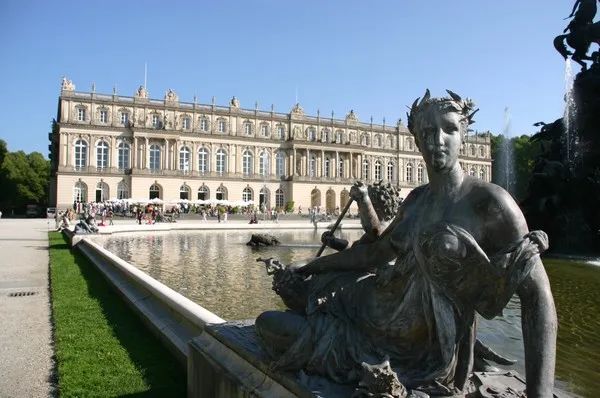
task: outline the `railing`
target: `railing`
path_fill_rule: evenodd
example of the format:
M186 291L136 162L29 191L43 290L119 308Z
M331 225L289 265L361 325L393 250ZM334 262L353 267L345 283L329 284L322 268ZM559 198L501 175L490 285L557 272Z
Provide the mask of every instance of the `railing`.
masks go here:
M58 172L69 173L94 174L111 174L126 175L131 174L131 168L102 167L88 166L79 167L73 166L58 166Z

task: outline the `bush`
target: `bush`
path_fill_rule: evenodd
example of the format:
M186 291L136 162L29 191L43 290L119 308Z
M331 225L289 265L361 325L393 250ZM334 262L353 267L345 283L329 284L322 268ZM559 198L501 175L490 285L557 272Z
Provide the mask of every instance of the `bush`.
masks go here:
M294 211L294 206L295 202L293 201L288 201L285 206L285 212L288 213L293 213Z

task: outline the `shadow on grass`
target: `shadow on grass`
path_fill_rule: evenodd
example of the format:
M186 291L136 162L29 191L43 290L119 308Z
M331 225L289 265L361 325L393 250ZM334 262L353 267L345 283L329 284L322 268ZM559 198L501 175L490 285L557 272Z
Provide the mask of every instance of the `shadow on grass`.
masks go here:
M77 250L72 250L74 260L87 284L89 296L97 301L113 334L128 354L130 359L144 376L144 380L149 387L147 391L137 393L121 395L129 397L173 397L186 395L186 378L185 371L172 355L162 344L146 327L138 317L128 306L95 266ZM60 244L53 247L58 249L64 245Z

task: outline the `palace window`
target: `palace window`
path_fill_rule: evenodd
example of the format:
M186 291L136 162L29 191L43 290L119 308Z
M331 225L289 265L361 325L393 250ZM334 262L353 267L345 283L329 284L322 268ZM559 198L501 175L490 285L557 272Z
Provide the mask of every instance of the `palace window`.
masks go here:
M215 193L216 193L216 199L219 200L226 200L227 198L227 190L225 187L221 186L219 187L218 187Z
M225 150L222 149L218 149L216 153L216 172L220 174L223 174L226 170L226 155Z
M394 180L395 169L395 165L393 161L389 161L387 164L387 179L390 183L391 182Z
M252 200L253 195L252 195L253 193L250 187L245 187L242 193L242 200L247 202L248 201Z
M375 161L374 168L374 177L376 181L380 181L382 178L382 164L380 160L379 159Z
M413 142L411 138L407 138L406 141L406 148L404 148L408 151L412 151L413 149Z
M363 180L367 180L370 179L369 161L367 159L363 159L362 164L362 178Z
M253 157L250 151L246 149L243 153L242 158L242 173L247 176L251 174L252 173L252 169Z
M266 150L262 152L261 153L259 159L259 174L264 177L265 177L269 174L269 154Z
M343 132L341 130L337 130L336 133L336 142L341 144L342 142L343 144Z
M285 199L283 190L280 188L276 190L275 195L275 204L277 208L283 208Z
M200 200L208 200L209 198L209 190L207 186L203 185L198 190L197 199Z
M98 169L103 169L108 167L109 149L109 148L108 144L104 141L99 141L96 147L97 159L96 165Z
M199 149L198 154L198 164L199 170L197 170L201 173L205 173L209 171L209 154L207 149L203 147Z
M423 184L423 179L424 175L423 170L424 172L424 168L422 164L418 164L417 169L417 182L421 184L422 182Z
M480 169L479 173L479 177L480 179L485 181L486 178L485 173L485 169L481 168L483 169Z
M127 185L124 181L120 181L117 186L117 199L125 199L129 198L129 189Z
M219 134L220 133L226 133L226 121L223 119L219 119L217 125Z
M276 173L277 177L283 177L285 174L285 157L284 153L280 151L281 152L277 152L276 157Z
M200 122L200 130L205 132L208 131L208 124L209 126L208 119L205 117L201 117ZM220 130L219 130L219 132L224 132Z
M96 194L95 201L98 202L103 202L109 199L109 188L107 184L103 182L99 182L96 186Z
M130 168L130 148L129 144L122 142L118 145L118 167L121 171L122 170Z
M128 125L129 121L129 113L125 112L121 112L120 117L120 121L122 125Z
M103 109L104 110L100 110L99 115L99 117L100 123L107 123L108 121L108 111Z
M312 155L310 158L309 163L309 177L315 177L316 175L316 156Z
M261 134L263 137L267 137L268 135L268 125L264 123L262 124L261 125Z
M406 179L405 177L406 182L411 183L413 182L413 167L412 163L407 163L406 168Z
M285 140L285 127L281 125L280 124L277 128L277 138L281 140Z
M182 121L182 126L184 130L189 130L191 127L191 118L187 117L184 117Z
M85 121L86 119L86 109L81 107L79 108L77 108L77 120L80 121Z
M475 147L474 145L470 145L469 150L470 152L470 156L475 157L476 152Z
M329 157L326 157L324 161L324 176L328 178L331 177L331 170L330 168L331 162Z
M189 172L190 168L190 153L191 153L188 147L185 146L180 149L179 154L179 170L184 171L185 173Z
M190 200L191 195L191 191L190 187L185 184L183 184L180 188L180 199L189 200Z
M157 114L153 114L152 117L152 127L155 128L160 128L160 116Z
M485 153L485 150L483 146L480 146L479 149L479 155L480 157L484 157Z
M322 133L322 141L325 142L331 142L331 133L329 129L324 129Z
M475 177L476 175L476 171L474 167L471 167L469 171L469 175Z
M380 135L377 135L375 138L375 146L377 147L381 147L382 145L382 140Z
M73 201L76 202L87 202L87 188L86 184L80 181L78 181L75 185L73 191Z
M161 150L159 145L154 144L150 146L149 152L149 169L154 171L159 170L160 170L161 154Z
M316 141L316 130L312 127L308 129L308 140L311 141Z
M81 170L87 166L87 143L83 140L80 139L75 142L75 149L74 153L75 157L74 161L75 161L75 170Z
M243 128L244 134L249 135L253 134L252 133L252 124L249 122L245 122L243 126Z
M150 186L149 191L149 197L150 201L151 199L160 198L160 194L161 190L160 191L160 186L156 184L154 184Z
M339 160L338 167L338 177L343 178L344 178L344 161L341 157Z

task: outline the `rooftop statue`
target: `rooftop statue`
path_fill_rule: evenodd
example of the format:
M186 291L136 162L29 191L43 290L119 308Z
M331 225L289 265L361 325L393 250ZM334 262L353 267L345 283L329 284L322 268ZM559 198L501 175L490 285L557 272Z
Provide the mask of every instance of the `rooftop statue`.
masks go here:
M275 277L273 286L291 311L267 311L256 319L257 334L274 360L275 369L298 370L327 377L338 383L363 383L379 374L390 384L385 392L381 392L381 383L375 382L375 390L366 392L357 387L357 396L406 396L404 390L420 391L433 396L459 394L469 389L476 343L476 312L488 319L499 316L514 292L521 298L526 367L527 394L532 397L551 397L553 389L557 319L548 279L539 256L548 246L547 235L541 231L530 232L519 208L510 195L498 186L465 174L458 163L459 151L474 113L473 103L449 91L449 97L431 98L428 90L423 99L414 103L408 116L408 128L413 135L426 163L430 183L414 189L398 207L395 216L389 225L369 238L344 250L308 262L288 265L279 279L273 266L270 270ZM356 185L350 195L359 200L368 196L368 190ZM376 211L367 204L366 211Z
M63 76L61 83L61 90L66 91L73 91L75 90L75 86L71 80L67 79L67 77Z
M230 102L230 106L235 108L239 108L240 107L240 103L238 99L234 96L233 96Z
M135 96L138 98L148 98L148 92L146 88L142 85L140 85L138 89L136 91Z

